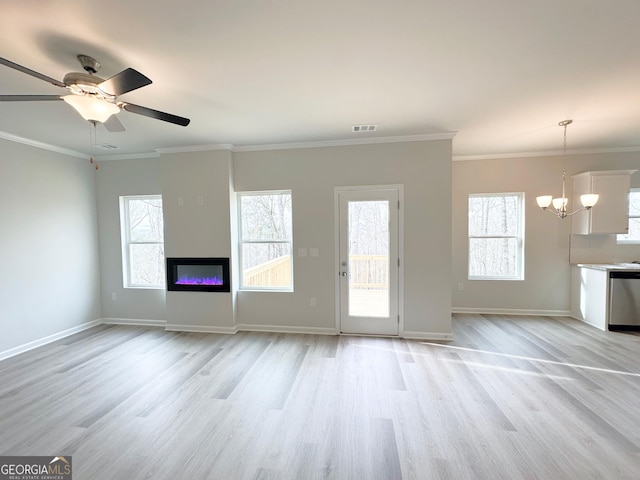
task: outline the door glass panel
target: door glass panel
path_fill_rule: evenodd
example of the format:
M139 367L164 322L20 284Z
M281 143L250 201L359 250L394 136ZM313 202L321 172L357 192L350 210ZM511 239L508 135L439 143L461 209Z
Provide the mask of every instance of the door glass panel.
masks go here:
M389 317L389 265L390 253L389 230L389 201L352 201L348 202L349 276L348 313L351 316L366 317Z

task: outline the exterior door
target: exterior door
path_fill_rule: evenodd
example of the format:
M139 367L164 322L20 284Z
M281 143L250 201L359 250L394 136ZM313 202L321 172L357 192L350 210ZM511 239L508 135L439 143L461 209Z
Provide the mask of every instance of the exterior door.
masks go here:
M369 189L337 189L338 235L338 255L339 329L343 333L393 335L398 335L399 331L399 190L393 188L373 187Z

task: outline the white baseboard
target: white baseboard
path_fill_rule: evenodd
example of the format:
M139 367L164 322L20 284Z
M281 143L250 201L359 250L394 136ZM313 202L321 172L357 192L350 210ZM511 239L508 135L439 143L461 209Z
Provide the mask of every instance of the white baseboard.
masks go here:
M137 319L121 318L103 318L102 321L103 324L143 326L151 326L162 327L164 328L166 324L166 320Z
M425 340L436 341L449 341L453 340L453 335L449 333L419 332L421 331L406 331L402 333L401 337L405 339Z
M572 315L569 316L574 319L584 323L598 329L602 331L608 331L608 326L605 326L601 324L591 323L593 322L588 321L582 317L580 316Z
M179 331L205 333L234 334L240 331L271 332L278 333L293 333L308 334L335 335L338 333L334 328L312 327L288 326L268 325L246 324L241 324L231 327L196 325L168 324L163 320L132 319L120 318L103 318L102 322L106 324L141 326L154 326L161 327L168 331Z
M270 332L279 333L307 334L318 335L339 335L340 333L336 328L319 327L285 326L246 324L238 324L238 331ZM453 340L452 334L448 334L428 332L422 332L406 331L399 337L409 339L436 340Z
M28 343L5 351L0 352L0 361L50 343L101 324L159 327L169 331L226 334L234 334L241 331L304 334L327 335L336 335L340 333L334 328L294 326L242 324L231 327L173 324L168 324L163 320L120 318L101 318ZM453 336L449 334L409 331L405 331L400 338L438 341L439 340L452 340ZM474 310L467 313L481 313Z
M453 307L451 313L472 314L506 315L527 316L542 316L563 317L567 317L571 316L571 312L568 310L543 310L521 309L482 308Z
M99 325L102 323L100 318L71 328L25 344L0 352L0 361L28 351L45 345L80 332Z
M335 328L316 327L290 326L264 325L251 324L238 324L238 331L268 332L281 333L311 334L322 335L337 335L338 333Z
M228 334L234 334L239 331L236 326L232 327L209 326L201 325L194 325L172 324L165 324L165 330L169 331L186 332L205 333Z

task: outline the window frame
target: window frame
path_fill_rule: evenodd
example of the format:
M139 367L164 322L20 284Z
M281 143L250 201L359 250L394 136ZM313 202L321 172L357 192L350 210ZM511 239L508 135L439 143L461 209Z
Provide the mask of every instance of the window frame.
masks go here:
M505 192L503 193L469 193L467 201L467 276L468 280L524 281L525 277L525 192ZM473 198L487 198L489 197L517 197L517 203L516 209L517 219L517 230L515 235L471 235L469 232L469 200ZM470 270L471 257L470 252L472 239L516 239L516 273L513 275L471 275Z
M270 190L250 191L236 192L238 219L238 263L239 269L238 282L240 291L280 292L294 292L294 262L293 239L293 199L292 190L288 189L280 189L278 190ZM289 195L291 200L291 209L290 230L288 233L289 239L285 240L261 239L243 239L242 223L243 214L242 209L242 198L249 196L284 195L284 194ZM250 244L254 245L261 244L275 244L273 243L289 245L290 267L290 275L291 281L289 286L257 286L253 285L247 286L244 285L244 265L243 253L245 244Z
M627 239L620 237L624 237L630 234L616 234L616 243L619 244L635 245L640 244L640 237ZM628 204L629 202L628 212L628 219L631 220L632 218L636 219L640 219L640 215L631 215L631 195L638 196L640 199L640 188L631 188L629 192L629 197Z
M145 289L164 290L166 287L166 256L164 250L164 231L162 241L137 241L131 240L131 232L129 203L134 200L147 199L153 199L163 201L161 194L153 194L151 195L127 195L119 197L120 207L121 231L122 274L123 276L123 288L130 289ZM161 245L164 259L162 266L163 270L162 281L160 284L137 284L132 282L132 267L130 249L130 245Z

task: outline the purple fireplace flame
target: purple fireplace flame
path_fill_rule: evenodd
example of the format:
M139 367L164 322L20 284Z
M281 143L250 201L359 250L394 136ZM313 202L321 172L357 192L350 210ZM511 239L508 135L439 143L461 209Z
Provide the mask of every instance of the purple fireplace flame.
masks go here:
M169 257L167 260L167 290L172 291L220 292L230 292L230 282L229 261L229 257L211 257L201 258Z
M223 280L217 277L196 277L185 275L181 275L175 283L175 284L180 285L224 285Z

